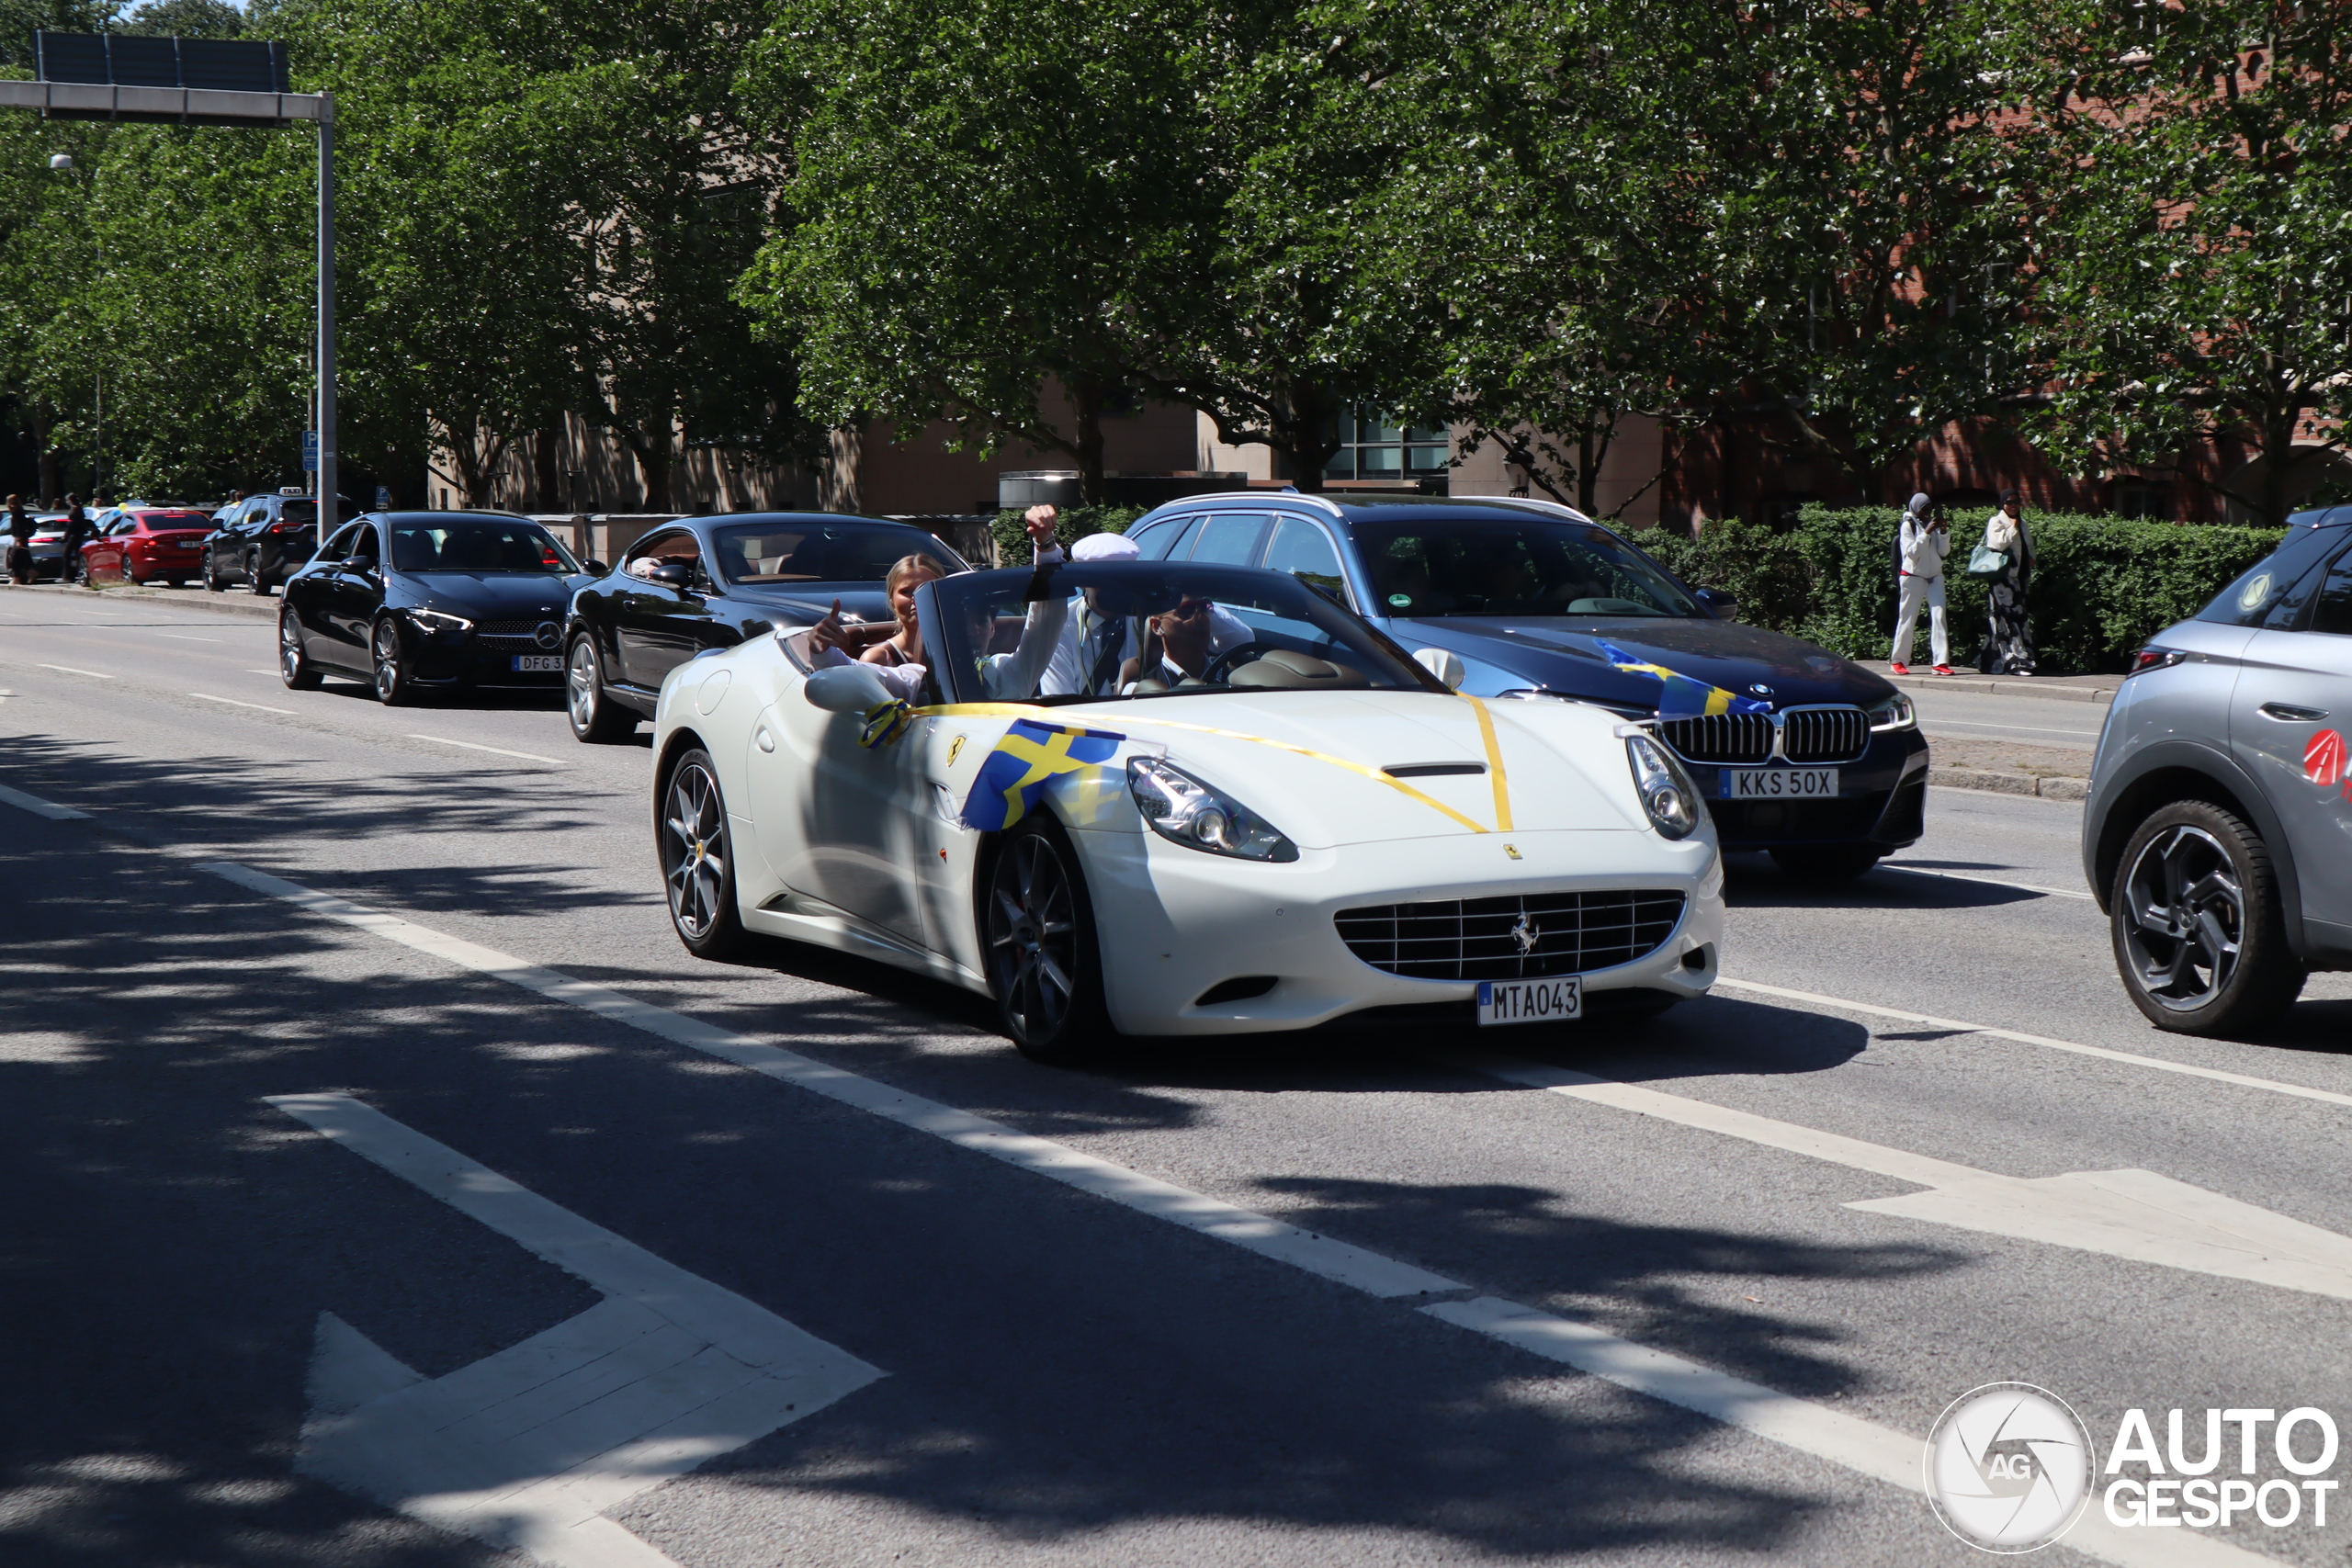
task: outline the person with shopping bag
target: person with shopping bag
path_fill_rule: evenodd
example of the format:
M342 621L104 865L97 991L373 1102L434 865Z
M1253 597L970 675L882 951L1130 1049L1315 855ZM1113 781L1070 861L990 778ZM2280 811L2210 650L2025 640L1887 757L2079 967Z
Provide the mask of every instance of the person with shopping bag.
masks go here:
M1967 571L1988 583L1988 634L1979 659L1979 668L1985 672L2031 676L2036 666L2026 600L2036 555L2022 504L2015 489L2002 491L1999 509L1987 519L1983 540L1972 553Z
M1923 604L1929 613L1929 637L1933 674L1951 676L1942 566L1951 547L1948 526L1933 513L1928 495L1915 492L1901 521L1898 535L1898 624L1891 651L1891 671L1897 674L1907 674L1918 615Z

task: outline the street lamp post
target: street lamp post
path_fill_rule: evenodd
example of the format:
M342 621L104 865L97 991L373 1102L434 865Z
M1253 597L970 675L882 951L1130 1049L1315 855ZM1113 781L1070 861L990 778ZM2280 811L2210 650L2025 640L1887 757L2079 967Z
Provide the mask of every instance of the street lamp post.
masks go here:
M103 491L103 468L106 451L103 395L106 362L102 349L96 358L94 400L94 460L91 498L95 506ZM49 165L52 171L73 174L85 191L85 199L90 190L89 179L78 169L72 154L61 152L50 157ZM103 235L93 232L94 261L98 274L103 275Z

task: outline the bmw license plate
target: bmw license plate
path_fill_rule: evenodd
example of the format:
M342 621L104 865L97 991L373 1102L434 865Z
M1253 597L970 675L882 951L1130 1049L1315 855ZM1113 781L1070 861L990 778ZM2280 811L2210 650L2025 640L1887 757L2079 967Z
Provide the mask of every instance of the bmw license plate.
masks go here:
M1720 797L1736 800L1771 800L1836 798L1839 791L1839 769L1745 769L1724 768L1721 770Z
M1481 1026L1577 1020L1581 1014L1581 980L1577 976L1560 978L1479 983L1476 995L1477 1021Z
M558 655L513 655L511 659L511 670L516 672L560 672L564 667L564 660Z

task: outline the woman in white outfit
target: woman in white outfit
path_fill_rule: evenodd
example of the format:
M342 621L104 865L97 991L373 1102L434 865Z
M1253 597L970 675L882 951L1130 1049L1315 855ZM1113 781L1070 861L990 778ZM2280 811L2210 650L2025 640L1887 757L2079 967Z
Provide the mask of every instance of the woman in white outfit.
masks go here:
M1898 625L1891 652L1892 672L1905 675L1914 642L1916 624L1922 604L1929 608L1930 647L1934 674L1951 676L1946 620L1946 602L1942 566L1951 547L1949 531L1942 521L1932 518L1929 496L1915 492L1901 522L1899 538L1900 560Z

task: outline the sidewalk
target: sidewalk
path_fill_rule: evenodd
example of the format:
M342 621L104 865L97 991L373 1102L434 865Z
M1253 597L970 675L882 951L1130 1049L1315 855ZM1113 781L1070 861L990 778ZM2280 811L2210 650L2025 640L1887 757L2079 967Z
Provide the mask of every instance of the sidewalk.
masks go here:
M2054 676L1986 676L1969 670L1950 677L1932 676L1915 664L1909 675L1893 675L1884 663L1862 664L1901 688L2023 697L2042 700L2104 703L2110 700L2122 677L2116 674Z
M0 603L6 603L7 595L75 596L84 601L103 600L110 604L134 601L276 620L281 601L278 596L259 597L242 587L216 594L200 587L175 589L159 586L141 587L126 582L107 584L95 591L77 583L47 582L34 585L13 584L0 578Z

